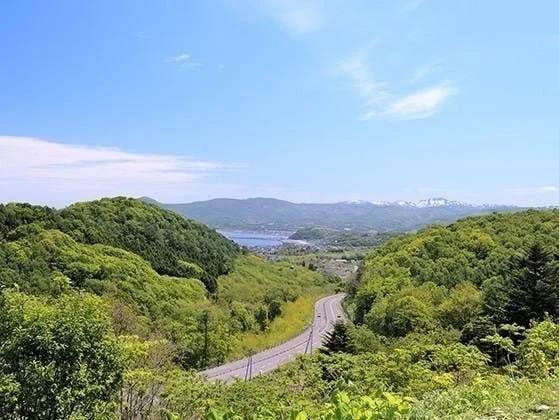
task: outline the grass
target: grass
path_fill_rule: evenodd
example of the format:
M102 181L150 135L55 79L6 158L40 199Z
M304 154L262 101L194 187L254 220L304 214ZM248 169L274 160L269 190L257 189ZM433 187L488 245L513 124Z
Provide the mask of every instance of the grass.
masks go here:
M233 349L228 358L232 360L243 358L247 356L250 350L259 351L281 343L297 335L310 325L312 321L315 301L322 297L333 293L334 285L328 282L321 273L286 262L273 263L253 254L241 256L236 260L234 270L229 274L218 279L220 307L227 307L228 303L237 302L242 303L252 310L263 303L267 295L289 296L290 300L282 304L282 313L272 321L265 332L251 331L237 335L231 347Z
M249 332L242 335L238 338L238 342L233 346L235 350L231 354L230 360L240 359L247 356L251 350L257 352L274 346L295 337L305 329L311 325L314 313L314 302L329 293L312 293L300 297L293 302L288 302L283 305L282 311L282 315L275 319L264 333Z
M268 293L276 291L291 292L294 297L325 290L329 287L322 274L303 267L284 262L272 263L255 255L243 255L236 260L234 268L230 274L218 278L219 288L219 298L229 302L236 301L248 304L261 304Z

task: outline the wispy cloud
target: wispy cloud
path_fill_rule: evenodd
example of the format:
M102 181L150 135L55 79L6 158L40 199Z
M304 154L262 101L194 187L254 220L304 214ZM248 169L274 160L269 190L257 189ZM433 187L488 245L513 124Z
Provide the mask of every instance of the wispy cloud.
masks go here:
M170 63L180 63L186 61L190 59L190 55L185 53L174 56L168 57L166 61Z
M190 54L184 53L175 56L167 57L166 61L169 63L178 65L182 69L187 70L202 66L202 63L198 61L192 60Z
M292 33L301 34L314 32L320 29L323 23L323 11L321 5L321 1L317 0L266 0L265 3L267 13Z
M419 82L436 73L442 69L440 62L435 61L420 66L414 70L412 74L409 79L409 84L415 84Z
M370 65L369 50L365 49L360 51L344 60L338 65L338 71L349 79L354 90L363 98L365 110L361 117L364 121L374 118L389 118L405 120L426 118L433 115L453 96L460 92L450 81L443 81L431 86L409 93L394 93L389 83L376 80ZM416 78L420 76L425 77L428 69L424 69L422 74L417 74Z
M458 93L458 89L446 82L441 83L424 89L418 92L412 93L390 102L387 108L382 115L399 119L419 119L428 117L433 115L454 95Z
M369 55L367 50L362 50L342 61L339 65L338 69L340 73L350 78L354 89L369 102L372 101L376 102L386 96L384 89L386 87L386 83L378 82L375 79L369 64Z
M195 159L190 157L126 152L116 148L64 144L24 137L0 136L0 202L8 200L34 200L36 196L47 195L55 199L60 196L67 197L69 201L80 199L114 195L156 195L164 191L172 191L178 195L185 189L202 182L214 176L237 169L244 166Z

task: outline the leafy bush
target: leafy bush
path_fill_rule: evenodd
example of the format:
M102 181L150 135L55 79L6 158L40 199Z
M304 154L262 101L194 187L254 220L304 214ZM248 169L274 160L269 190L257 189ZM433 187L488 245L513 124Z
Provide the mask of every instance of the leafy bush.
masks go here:
M89 415L98 411L111 400L121 381L123 367L121 351L110 335L110 323L103 303L98 299L86 294L68 294L51 303L39 298L33 298L17 292L3 292L0 307L0 402L0 414L2 418L50 418L65 419L78 414Z

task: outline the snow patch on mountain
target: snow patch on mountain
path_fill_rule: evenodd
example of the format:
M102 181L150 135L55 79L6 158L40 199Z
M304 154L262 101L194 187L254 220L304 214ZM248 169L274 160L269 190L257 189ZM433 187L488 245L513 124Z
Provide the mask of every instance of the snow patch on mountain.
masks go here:
M344 204L361 205L388 206L413 207L419 208L442 207L454 207L458 206L463 207L493 207L496 205L474 205L467 203L458 201L454 201L439 197L438 197L421 200L416 202L408 201L397 201L393 202L383 201L375 201L357 200L345 201Z
M415 202L415 206L420 208L431 207L454 206L467 206L472 207L472 205L463 202L455 201L451 201L444 198L430 198L425 200L421 200L416 203Z

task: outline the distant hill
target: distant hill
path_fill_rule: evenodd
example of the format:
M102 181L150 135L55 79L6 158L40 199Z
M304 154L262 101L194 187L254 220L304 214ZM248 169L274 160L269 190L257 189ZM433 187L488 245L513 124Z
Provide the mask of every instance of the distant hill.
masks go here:
M324 228L340 230L350 230L359 232L380 231L406 231L415 230L429 224L451 222L466 216L486 214L494 212L507 212L521 210L517 206L487 205L479 206L438 198L433 198L416 202L381 202L355 201L326 204L300 204L269 198L229 199L224 198L181 204L157 203L154 199L144 199L168 209L173 210L186 217L203 222L215 228L253 230L295 230L303 228Z
M372 247L382 243L394 235L390 233L362 233L321 228L301 228L288 237L290 240L303 241L311 243L315 245L326 245L339 248L358 247Z
M148 262L158 274L180 277L196 277L203 281L209 291L215 291L217 276L229 273L240 250L234 243L203 224L182 218L174 213L136 199L121 197L116 197L87 202L77 203L61 210L15 203L0 206L0 239L6 236L10 239L28 235L32 225L36 229L58 229L80 243L106 245L132 252L140 256Z
M131 198L118 197L74 204L59 212L65 223L60 224L60 229L79 241L91 244L99 243L121 248L135 253L146 259L159 274L181 277L193 276L201 279L210 291L215 291L217 277L230 271L236 258L239 254L239 249L234 243L203 224L185 219L151 204Z

